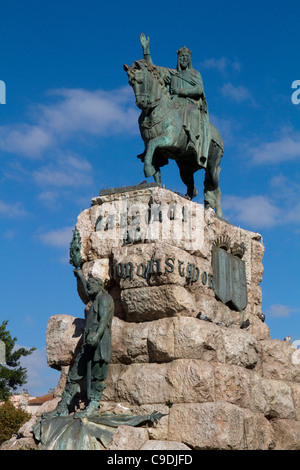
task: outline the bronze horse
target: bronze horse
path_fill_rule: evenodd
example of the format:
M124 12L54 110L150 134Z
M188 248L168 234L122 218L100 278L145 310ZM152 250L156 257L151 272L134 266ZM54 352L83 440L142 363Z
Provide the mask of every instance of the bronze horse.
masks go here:
M139 118L140 133L145 145L145 151L139 157L144 163L144 173L146 177L153 176L156 182L161 183L161 173L160 168L168 163L168 159L173 159L177 163L182 181L187 187L187 194L192 200L198 193L194 181L194 173L203 167L196 160L194 155L187 150L187 134L182 124L182 108L178 102L172 100L169 92L159 73L158 67L143 59L134 62L131 67L124 64L124 69L127 73L129 81L134 91L137 105L142 111ZM223 143L221 135L213 125L209 122L209 149L204 182L204 207L214 209L217 216L222 217L221 200L221 192L219 186L220 161L223 155Z

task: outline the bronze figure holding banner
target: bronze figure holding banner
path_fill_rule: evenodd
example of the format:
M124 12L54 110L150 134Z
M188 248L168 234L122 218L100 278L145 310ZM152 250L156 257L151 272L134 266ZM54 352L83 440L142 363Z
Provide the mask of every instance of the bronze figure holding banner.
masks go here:
M80 415L92 416L97 412L102 395L105 386L104 381L107 377L108 369L112 354L111 335L111 328L114 311L114 302L111 296L105 291L102 279L91 277L86 282L81 269L75 269L74 273L80 282L86 296L92 303L88 310L86 317L86 323L83 338L83 344L70 369L67 378L67 382L62 397L55 410L46 415L47 417L62 416L67 416L69 413L69 407L76 394L80 392L80 381L86 377L88 406Z

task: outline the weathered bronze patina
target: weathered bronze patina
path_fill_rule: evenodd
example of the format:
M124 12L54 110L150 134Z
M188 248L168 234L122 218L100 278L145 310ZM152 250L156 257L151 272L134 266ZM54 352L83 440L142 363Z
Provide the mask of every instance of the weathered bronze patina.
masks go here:
M64 416L56 416L49 419L40 419L33 428L35 439L41 443L43 450L102 450L107 448L114 434L120 425L125 425L134 427L145 426L152 426L164 415L154 410L151 414L134 416L125 414L115 415L111 413L104 413L99 415L80 417L74 417L74 415Z
M241 311L245 309L248 303L247 292L247 285L245 267L245 263L242 259L244 252L244 248L243 244L239 245L235 244L230 251L230 240L228 239L221 243L217 242L213 247L212 252L212 262L214 281L214 290L217 298L237 311Z
M86 376L87 388L87 399L89 403L85 410L79 414L90 416L97 412L103 391L105 387L104 382L107 376L109 364L111 360L112 349L111 342L111 326L114 313L114 302L111 296L104 290L104 286L101 279L91 277L87 282L82 273L81 269L75 269L74 274L81 281L85 295L92 303L88 310L86 317L86 323L83 338L83 344L74 362L69 371L65 388L62 397L55 410L48 415L48 417L61 416L67 416L69 413L69 407L76 394L80 392L80 383Z
M205 169L204 194L204 203L206 208L210 207L215 209L217 216L222 217L219 182L220 163L223 153L223 143L221 135L209 121L208 109L200 73L193 68L191 60L191 51L184 46L177 51L178 59L176 69L155 66L152 61L149 48L149 40L142 33L140 39L142 46L144 59L135 61L131 67L124 65L124 69L127 73L135 94L137 106L142 110L139 119L140 133L145 145L145 150L139 157L144 163L144 173L147 178L153 176L156 183L161 183L161 167L167 164L169 159L174 159L178 165L182 181L187 187L187 195L192 199L198 194L194 181L194 173L200 169Z
M70 244L70 251L69 249L70 257L70 263L76 268L80 267L82 263L81 254L81 238L78 230L74 230L73 232L73 236L72 240Z

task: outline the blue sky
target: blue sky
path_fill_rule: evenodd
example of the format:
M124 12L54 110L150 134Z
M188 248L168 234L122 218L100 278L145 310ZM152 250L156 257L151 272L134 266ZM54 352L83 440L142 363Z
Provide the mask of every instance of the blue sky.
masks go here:
M83 317L83 305L77 294L72 268L68 263L69 244L78 215L103 188L137 184L144 180L142 166L135 156L144 150L137 126L138 111L122 65L143 57L139 38L141 31L150 37L150 48L154 64L175 68L178 49L184 45L191 49L193 65L202 75L211 121L222 134L225 148L220 179L224 217L234 224L262 234L266 250L264 258L263 309L273 339L291 335L293 341L300 339L300 296L298 284L300 277L300 106L292 103L292 82L300 79L298 46L300 5L298 1L190 1L186 5L176 0L152 0L149 4L135 0L87 1L68 1L12 0L8 2L1 1L0 29L1 33L0 56L1 60L0 79L6 83L6 104L0 105L0 174L1 320L9 319L9 332L18 338L18 344L27 347L36 346L38 351L26 359L29 375L27 387L31 395L42 395L57 384L59 374L46 366L45 341L47 322L51 315L63 313ZM185 192L175 164L171 162L162 172L163 182L169 189ZM200 171L195 180L199 191L198 202L202 202L203 175Z

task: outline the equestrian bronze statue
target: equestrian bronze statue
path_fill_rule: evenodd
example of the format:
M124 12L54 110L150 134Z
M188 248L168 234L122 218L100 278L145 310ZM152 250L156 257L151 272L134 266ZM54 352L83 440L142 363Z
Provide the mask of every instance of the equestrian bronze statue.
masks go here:
M147 178L153 176L156 183L161 183L161 167L167 164L169 159L175 160L178 166L183 183L187 186L187 196L191 199L195 198L198 194L194 181L194 173L201 169L205 169L204 192L204 202L205 208L211 208L215 210L217 216L222 217L221 202L221 192L219 186L220 161L223 155L223 141L219 132L209 121L208 109L203 87L202 76L192 67L191 56L191 51L184 46L177 51L178 57L176 70L154 65L152 61L149 49L149 40L142 33L140 39L142 46L144 59L135 61L131 67L123 65L136 96L136 104L141 110L139 121L140 133L145 145L145 150L139 157L144 164L144 173Z

